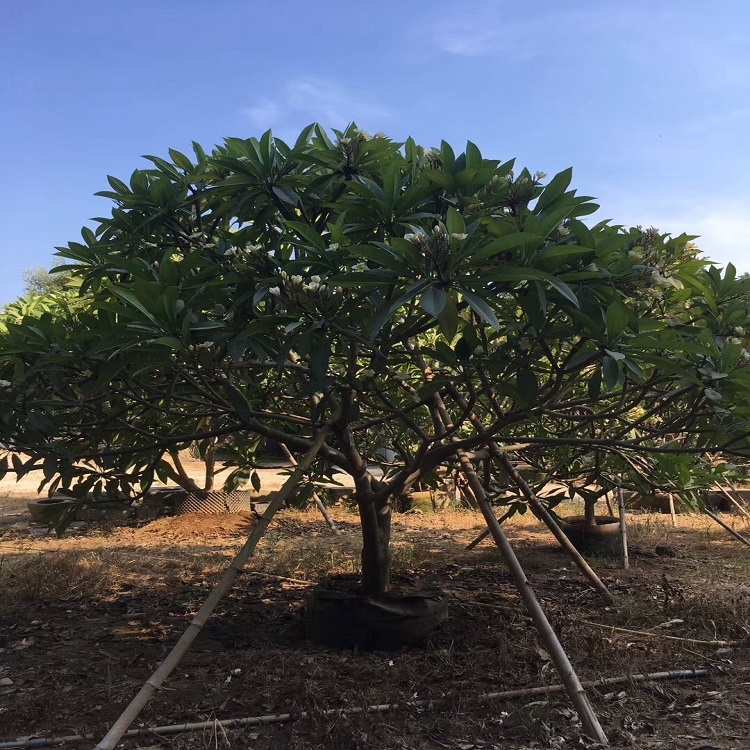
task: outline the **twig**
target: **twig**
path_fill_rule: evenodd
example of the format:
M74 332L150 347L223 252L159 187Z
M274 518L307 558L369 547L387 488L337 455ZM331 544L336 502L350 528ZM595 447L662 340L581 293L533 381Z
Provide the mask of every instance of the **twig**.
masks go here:
M576 622L600 628L633 635L652 637L702 645L721 647L739 645L740 641L704 640L667 635L661 632L645 631L634 630L601 623L597 623L590 621L576 618Z

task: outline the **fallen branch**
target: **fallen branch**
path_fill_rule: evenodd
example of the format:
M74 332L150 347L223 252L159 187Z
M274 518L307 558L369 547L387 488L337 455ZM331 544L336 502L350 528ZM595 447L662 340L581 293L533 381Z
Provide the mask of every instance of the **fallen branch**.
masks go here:
M294 713L283 713L219 720L140 728L126 731L122 736L129 738L148 734L171 735L207 729L253 726L281 723L304 719L310 716L310 712L302 711ZM624 684L645 684L666 680L703 678L711 674L708 667L693 668L632 675L617 676L581 682L582 687L593 688ZM387 712L392 710L405 709L429 710L450 704L450 697L364 706L357 706L322 710L315 714L325 717ZM565 692L566 686L562 684L555 684L480 694L474 697L474 702L493 700L509 700L521 698L552 695ZM35 738L23 741L0 742L0 750L28 750L35 748L47 747L91 739L91 735L71 735L49 738Z

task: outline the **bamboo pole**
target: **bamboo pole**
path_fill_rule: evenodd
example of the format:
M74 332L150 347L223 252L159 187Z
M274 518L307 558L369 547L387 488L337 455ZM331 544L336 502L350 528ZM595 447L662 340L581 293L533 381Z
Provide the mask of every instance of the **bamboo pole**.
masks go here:
M727 524L717 515L705 507L703 512L720 525L729 533L739 541L748 546L750 546L750 540L749 540Z
M312 497L318 509L329 527L335 535L340 535L341 531L336 525L317 492L318 491L314 491ZM287 458L294 467L298 466L297 461L284 443L279 444Z
M720 483L716 483L715 487L719 490L742 515L749 519L750 519L750 513L739 503L737 499L730 494Z
M622 553L623 569L629 569L629 557L627 537L626 518L625 512L624 495L622 487L617 487L618 501L618 508L620 525L620 529L622 548Z
M573 545L544 505L531 489L504 452L493 443L490 447L494 446L498 451L497 456L530 505L535 515L543 521L558 542L593 586L604 598L610 604L615 604L615 598L578 550Z
M585 559L568 538L544 505L538 498L514 466L503 449L494 441L488 440L487 444L490 454L498 459L507 473L526 499L535 515L543 521L558 542L592 585L605 599L610 604L615 604L615 598ZM473 412L468 418L480 435L486 434L485 428ZM468 405L458 393L452 394L461 409L468 410Z
M744 513L750 517L750 513L748 513L746 504L740 495L739 491L732 481L725 479L726 483L735 495L738 505L743 509Z
M674 498L673 493L667 493L670 513L673 528L677 526L677 521L674 502Z
M283 713L197 722L141 728L129 730L123 736L127 738L154 734L161 735L170 735L207 729L265 725L305 719L310 715L307 711L292 713ZM645 684L667 680L706 678L711 673L707 667L695 668L601 678L582 682L583 686L589 688L607 687L622 684ZM407 701L400 703L379 704L328 709L319 712L323 717L378 713L401 709L427 710L447 705L452 698L442 698ZM474 697L475 703L490 700L505 700L558 694L565 691L565 684L555 684L480 694ZM26 750L83 741L92 735L69 735L47 738L35 738L27 740L0 742L0 750Z
M581 721L584 732L590 737L603 745L609 745L608 741L576 673L531 587L530 583L510 543L497 520L471 463L461 450L458 457L467 474L470 485L493 537L510 571L516 586L529 612L541 639L547 649Z
M490 536L490 532L489 527L483 531L471 542L467 545L466 550L471 550L473 549L486 538ZM501 524L511 515L512 511L510 510L504 513L501 517L497 518L498 523Z
M126 708L109 731L94 750L113 750L133 722L154 694L176 667L181 659L197 637L208 618L226 593L247 560L253 553L258 543L263 536L273 517L291 495L309 467L314 461L322 448L330 428L330 424L320 430L309 450L281 488L274 496L249 537L174 647Z
M548 651L582 724L583 730L588 736L605 746L609 743L576 673L565 651L534 593L529 581L487 498L486 493L471 461L464 450L458 448L457 455L462 471L483 515L494 540L504 559L522 599L527 608L541 640ZM447 431L453 429L450 416L441 397L435 393L434 402L438 417ZM451 440L456 443L461 439L454 435ZM420 364L427 374L423 359Z

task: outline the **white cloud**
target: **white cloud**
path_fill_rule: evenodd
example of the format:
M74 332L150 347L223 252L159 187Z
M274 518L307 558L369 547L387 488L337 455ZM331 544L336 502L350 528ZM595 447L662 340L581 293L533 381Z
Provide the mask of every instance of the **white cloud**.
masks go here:
M245 108L244 112L254 125L264 130L271 128L283 139L311 122L318 122L327 127L342 129L352 121L363 127L378 131L381 124L392 116L389 109L360 95L352 95L333 81L317 78L308 78L288 82L281 87L277 95L264 98Z

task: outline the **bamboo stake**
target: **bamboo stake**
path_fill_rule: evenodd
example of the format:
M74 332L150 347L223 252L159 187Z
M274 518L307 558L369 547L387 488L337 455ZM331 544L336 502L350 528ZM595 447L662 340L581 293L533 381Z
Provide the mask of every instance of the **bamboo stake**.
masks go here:
M673 493L667 493L670 513L673 527L677 527L677 521L675 509Z
M129 738L148 734L169 735L218 727L255 726L287 722L307 718L310 714L306 710L295 713L284 713L179 724L140 728L127 731L123 736ZM710 673L708 668L693 668L604 678L581 682L584 687L596 688L624 684L645 684L666 680L706 678ZM323 710L318 714L325 717L377 713L400 709L415 709L422 710L436 708L449 704L451 698L435 698L385 704L347 707ZM480 694L474 697L475 702L490 700L505 700L558 694L565 691L564 684L557 684ZM0 742L0 750L26 750L75 742L90 739L92 735L70 735L50 738L35 738L23 741Z
M532 589L518 558L498 522L470 462L463 452L459 451L459 459L467 473L467 477L495 542L507 564L519 592L529 612L541 639L548 651L582 723L583 729L588 736L604 745L609 743L574 669Z
M499 460L510 477L519 489L531 507L535 515L543 521L558 542L592 585L605 599L610 604L615 604L615 598L578 550L573 545L544 505L538 498L514 466L508 457L506 451L490 439L487 444L490 454ZM487 434L483 426L475 414L470 414L469 419L480 435ZM455 392L454 397L460 408L467 410L469 405Z
M532 589L531 585L487 498L486 493L471 461L464 450L458 448L457 455L469 487L477 502L495 542L507 565L518 591L526 606L541 639L547 649L581 721L584 732L590 737L603 745L609 745L608 740L603 730L574 669ZM435 393L434 402L438 415L446 430L450 430L452 426L450 417L441 397ZM457 443L460 439L454 435L452 441ZM428 370L421 361L424 370Z
M188 627L173 648L94 750L113 750L132 723L154 694L176 667L181 659L197 637L208 618L226 593L247 560L253 553L258 543L263 536L273 517L291 495L309 467L314 461L322 448L330 428L329 423L318 434L309 450L278 492L274 496L253 530L250 536L233 560L217 585L210 594Z
M750 517L750 513L748 513L746 504L745 503L740 495L738 490L734 483L729 480L725 479L726 484L727 484L734 494L738 505L742 508L744 513Z
M490 536L490 532L489 527L483 531L471 542L467 545L466 550L471 550L473 549L486 538ZM501 524L511 515L512 511L508 510L501 517L497 518L498 523Z
M704 513L714 520L739 541L748 546L750 546L750 541L745 537L725 523L721 518L706 508L704 508Z
M531 507L535 515L545 523L555 538L567 553L596 590L611 604L615 604L615 598L578 550L573 545L544 505L531 489L504 452L497 446L493 444L498 450L498 458L502 463L505 469L519 488Z
M622 546L622 551L623 569L629 569L629 557L627 537L626 521L624 499L622 487L617 487L618 497L618 508L620 524L620 530Z
M312 497L316 505L329 527L335 535L340 535L341 531L336 525L323 502L316 491L313 491ZM287 458L294 467L298 466L297 461L284 443L279 444Z
M739 512L747 518L750 519L750 514L720 483L716 483L715 487L728 499L733 506L737 508Z

